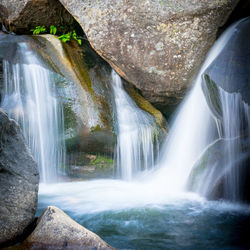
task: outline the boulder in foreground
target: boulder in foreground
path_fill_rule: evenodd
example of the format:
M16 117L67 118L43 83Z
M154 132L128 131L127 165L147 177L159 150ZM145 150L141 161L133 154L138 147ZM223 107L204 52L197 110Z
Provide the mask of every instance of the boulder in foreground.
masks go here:
M11 241L22 234L27 227L33 222L37 206L37 201L39 177L38 169L37 165L24 141L24 139L20 128L14 120L9 119L6 113L0 109L0 246L8 241Z
M53 206L49 206L44 212L38 220L37 225L35 229L32 233L26 240L24 244L29 249L87 249L93 249L100 250L113 249L97 235L90 231L85 228L73 220L61 210L58 208Z

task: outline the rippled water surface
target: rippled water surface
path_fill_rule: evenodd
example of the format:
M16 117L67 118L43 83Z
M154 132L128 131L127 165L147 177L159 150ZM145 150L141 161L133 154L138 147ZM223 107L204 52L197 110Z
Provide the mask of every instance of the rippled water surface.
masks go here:
M62 209L69 215L79 223L96 233L112 246L121 249L246 249L250 247L250 207L241 205L235 205L228 203L207 201L193 194L176 194L175 197L168 197L167 192L159 191L166 198L158 199L156 192L154 201L153 194L143 196L143 189L140 190L140 185L129 183L118 181L106 180L108 181L96 181L63 183L52 185L40 185L39 205L38 216L47 205L55 205ZM147 184L144 193L148 193ZM125 190L129 191L122 194Z

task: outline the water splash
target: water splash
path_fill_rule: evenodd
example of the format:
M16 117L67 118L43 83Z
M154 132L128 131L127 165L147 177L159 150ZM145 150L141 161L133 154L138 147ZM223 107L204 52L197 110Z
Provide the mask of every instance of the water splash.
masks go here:
M119 173L123 179L130 180L136 176L136 174L142 170L148 170L155 165L155 152L158 148L157 135L159 132L153 117L144 111L138 108L135 103L123 88L122 81L119 75L113 70L111 74L111 81L114 92L116 109L118 131L117 152L117 164Z
M40 172L40 178L42 182L48 182L55 181L61 164L63 164L65 152L62 138L63 128L63 114L61 106L56 97L55 84L52 80L52 72L46 69L38 59L35 54L31 51L26 43L17 43L15 58L3 59L3 68L4 88L1 106L8 112L9 116L18 121L22 128L27 142L31 149L32 153L38 164Z

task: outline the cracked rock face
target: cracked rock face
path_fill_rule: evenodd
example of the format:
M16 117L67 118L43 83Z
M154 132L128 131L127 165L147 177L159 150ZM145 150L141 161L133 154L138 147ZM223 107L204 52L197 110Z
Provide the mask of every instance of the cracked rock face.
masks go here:
M167 106L176 105L183 97L192 79L195 75L207 52L215 40L218 29L223 25L239 0L182 0L178 1L170 0L104 0L100 1L84 0L59 0L71 14L72 14L82 27L94 49L106 60L114 67L119 74L138 88L146 99L152 103L162 111L166 111Z
M37 202L39 175L37 165L25 143L21 130L17 123L13 120L10 120L5 112L0 108L0 246L3 242L9 241L22 234L25 228L33 222L37 206Z

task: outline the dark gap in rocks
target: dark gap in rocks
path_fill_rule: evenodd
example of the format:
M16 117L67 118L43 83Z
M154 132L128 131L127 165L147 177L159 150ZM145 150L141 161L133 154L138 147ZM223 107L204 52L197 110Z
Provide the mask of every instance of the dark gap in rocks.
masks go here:
M58 1L65 13L67 13L66 15L71 17L74 21L73 22L73 26L68 28L68 30L75 30L77 34L82 40L82 46L85 46L85 49L83 49L83 59L87 65L87 66L89 70L99 64L104 65L109 65L92 47L88 40L88 39L84 31L81 26L75 19L62 4Z
M228 20L224 26L228 27L228 26L237 21L240 19L247 17L250 15L250 1L248 0L240 0L238 4L234 10L231 14Z
M221 27L220 28L217 33L217 38L232 24L237 21L243 18L248 17L250 16L250 0L240 0L235 9L233 10L226 23Z
M82 37L87 38L83 31L81 27L71 14L66 10L59 0L46 0L42 1L28 1L23 10L13 18L10 23L8 16L8 12L5 7L5 6L0 4L0 31L2 28L2 23L8 31L13 32L18 35L29 35L33 33L29 30L36 28L34 27L39 26L45 25L48 34L51 26L49 25L55 25L57 29L57 33L60 34L66 33L74 30ZM9 15L16 12L13 5L9 10Z

